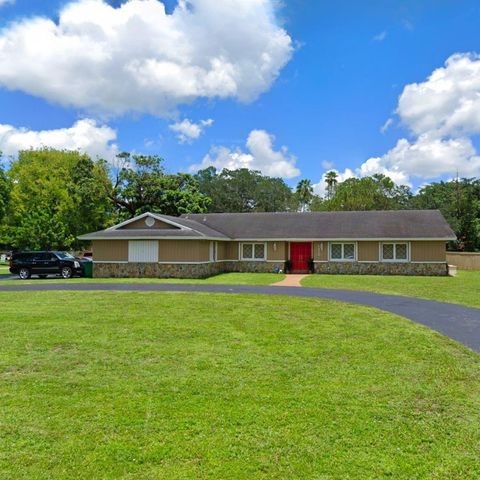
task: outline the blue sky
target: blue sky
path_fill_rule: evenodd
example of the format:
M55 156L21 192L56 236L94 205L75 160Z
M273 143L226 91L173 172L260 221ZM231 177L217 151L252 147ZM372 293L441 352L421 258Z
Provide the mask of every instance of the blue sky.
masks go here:
M343 178L378 171L415 186L459 173L464 176L480 175L480 160L476 148L480 125L477 100L480 96L480 62L474 52L480 52L480 3L466 0L366 1L285 0L281 3L271 0L225 0L225 4L249 3L255 18L274 12L274 16L237 34L231 31L248 23L232 8L218 16L208 0L194 0L185 8L194 11L203 2L203 15L191 16L192 25L199 28L200 44L190 65L196 67L218 54L219 43L226 52L229 67L241 66L234 91L215 79L215 86L204 87L204 76L193 88L201 93L182 97L186 88L172 96L170 85L147 83L145 104L134 111L143 100L141 89L130 94L128 85L113 102L101 99L122 80L116 71L99 70L97 58L64 38L60 56L53 54L44 30L34 28L35 16L58 21L67 3L84 4L81 12L87 12L89 0L70 2L57 0L0 2L0 149L13 156L16 149L53 137L55 145L108 154L116 149L164 156L168 171L188 171L193 165L248 166L261 169L267 174L283 176L292 186L301 178L311 178L321 194L321 178L327 169L336 168ZM77 134L71 129L81 119L88 119L85 136L103 127L93 145L68 138ZM142 47L152 39L151 32L143 38L141 28L135 36L139 47L127 56L128 62L152 56L152 49L145 53ZM163 47L159 39L153 50L185 65L183 51L176 52L175 42ZM188 119L190 125L211 119L214 123L186 131L182 144L172 126ZM258 63L266 54L276 58L276 64L253 88L249 80L268 67ZM284 46L273 49L266 38L283 32ZM91 19L75 26L80 37L90 34ZM171 16L178 2L166 0L166 16ZM209 34L223 20L230 31ZM29 44L38 41L46 49L32 54ZM98 74L108 81L92 87L87 86ZM76 100L76 78L86 94ZM400 99L406 85L421 84ZM188 69L179 73L178 82L188 81ZM242 50L245 38L249 37L251 54ZM82 56L81 65L69 63L71 57ZM77 75L63 77L64 65ZM124 2L110 1L117 13ZM140 66L135 74L143 79L145 67ZM441 79L428 79L437 68ZM51 131L51 137L38 135L42 131ZM124 55L115 64L126 62ZM109 55L116 55L120 44ZM260 29L265 35L257 39ZM456 53L448 65L444 63Z

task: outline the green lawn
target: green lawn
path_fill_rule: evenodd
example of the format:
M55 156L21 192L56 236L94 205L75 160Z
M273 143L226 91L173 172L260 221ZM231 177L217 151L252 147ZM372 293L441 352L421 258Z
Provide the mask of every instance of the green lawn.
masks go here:
M163 283L198 284L224 284L247 285L269 285L273 283L281 281L285 278L285 274L263 273L224 273L204 279L159 279L137 278L125 278L117 279L113 278L105 279L74 278L69 280L64 280L60 278L50 278L43 280L39 280L36 276L27 281L22 281L22 284L43 282L44 283ZM5 280L0 285L13 284L18 284L19 281L16 279L11 281Z
M63 292L35 293L0 293L0 479L266 479L471 479L480 478L480 357L458 344L407 320L371 308L311 299L206 294L118 292L69 293Z
M10 275L9 268L8 264L5 264L0 262L0 276L3 275Z
M313 287L343 289L361 290L379 293L404 295L453 303L457 303L480 308L480 272L474 271L459 271L457 277L422 277L398 276L352 275L313 275L306 278L301 282L304 287Z

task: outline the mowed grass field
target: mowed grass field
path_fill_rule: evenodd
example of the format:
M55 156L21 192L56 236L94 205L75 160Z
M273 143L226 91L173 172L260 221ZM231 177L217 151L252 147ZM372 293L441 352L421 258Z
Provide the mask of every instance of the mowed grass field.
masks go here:
M0 293L0 479L6 479L337 479L467 479L480 478L480 357L457 343L399 317L369 308L321 300L249 295L119 292Z
M302 286L309 287L360 290L377 293L402 295L460 304L476 307L480 307L480 271L459 271L456 277L435 277L401 276L355 275L312 275L305 278L302 282Z
M30 279L22 282L22 284L35 284L40 282L55 283L130 283L132 284L139 283L196 284L221 284L244 285L268 285L285 279L285 274L266 273L225 273L202 279L178 279L172 278L168 279L142 278L92 278L80 278L76 277L68 280L64 280L59 277L56 278L52 276L47 279L39 279L36 275ZM18 284L19 280L16 278L13 280L4 280L0 285Z

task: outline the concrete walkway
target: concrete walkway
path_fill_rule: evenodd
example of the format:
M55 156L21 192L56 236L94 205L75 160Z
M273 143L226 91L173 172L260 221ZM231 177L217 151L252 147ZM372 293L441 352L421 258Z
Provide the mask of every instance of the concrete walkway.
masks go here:
M273 286L282 287L301 287L301 280L308 276L305 274L288 274L284 280L275 283L271 285Z
M190 284L103 284L43 283L23 285L20 281L17 285L0 285L0 292L29 291L125 291L158 292L183 292L194 293L198 292L242 294L286 295L291 296L335 300L369 306L399 315L426 326L462 343L472 349L480 352L480 309L451 304L400 296L376 294L367 292L313 288L308 288L265 286L204 285ZM89 301L86 295L84 301Z

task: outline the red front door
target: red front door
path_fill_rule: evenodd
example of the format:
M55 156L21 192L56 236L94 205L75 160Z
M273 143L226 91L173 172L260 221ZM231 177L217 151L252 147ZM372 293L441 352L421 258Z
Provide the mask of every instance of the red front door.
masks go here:
M290 245L290 259L292 263L292 272L308 272L309 268L308 262L312 257L312 246L311 242L291 242Z

